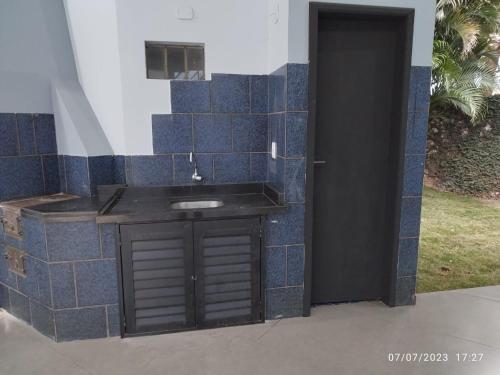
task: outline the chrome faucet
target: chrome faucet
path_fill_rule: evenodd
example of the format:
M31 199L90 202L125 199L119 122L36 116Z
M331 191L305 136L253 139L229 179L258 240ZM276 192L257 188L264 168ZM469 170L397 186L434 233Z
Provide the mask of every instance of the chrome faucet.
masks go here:
M204 177L198 174L197 164L196 159L192 151L189 155L189 160L192 165L194 162L194 172L192 176L192 181L195 183L199 183L203 181L204 179Z

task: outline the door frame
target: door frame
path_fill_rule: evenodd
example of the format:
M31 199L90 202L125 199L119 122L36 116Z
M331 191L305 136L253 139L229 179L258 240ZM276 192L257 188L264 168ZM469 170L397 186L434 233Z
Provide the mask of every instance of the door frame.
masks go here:
M402 90L400 136L397 140L398 146L396 193L396 205L393 213L392 246L390 264L390 276L387 287L387 293L383 301L390 306L395 306L400 215L402 196L404 165L404 154L408 113L413 37L413 30L415 10L411 8L402 8L311 2L309 6L309 92L308 96L309 112L307 129L306 176L305 209L305 249L303 315L310 316L311 312L312 280L312 273L314 213L314 170L317 98L317 61L319 14L336 14L396 17L401 19L405 26L404 40L404 56L402 72Z

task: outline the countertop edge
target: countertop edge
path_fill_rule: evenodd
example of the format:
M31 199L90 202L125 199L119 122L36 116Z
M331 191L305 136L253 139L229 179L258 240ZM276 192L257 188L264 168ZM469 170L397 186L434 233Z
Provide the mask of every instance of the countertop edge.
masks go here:
M69 221L90 221L95 220L98 215L98 211L85 211L63 212L41 212L31 208L21 208L21 217L34 217L42 220L45 222L61 222L68 221L68 219L72 219Z
M219 219L254 216L267 215L285 211L289 207L286 205L281 205L279 206L255 207L238 209L231 212L227 211L210 211L213 209L202 209L175 211L154 215L148 214L132 214L126 213L112 215L114 214L101 215L97 216L96 221L99 224L121 224L145 222L168 221L197 220Z

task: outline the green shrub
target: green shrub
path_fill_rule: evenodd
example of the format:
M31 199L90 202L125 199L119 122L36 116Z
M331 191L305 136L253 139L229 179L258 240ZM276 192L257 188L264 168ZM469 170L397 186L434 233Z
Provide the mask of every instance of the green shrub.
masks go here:
M462 143L457 145L452 155L441 163L442 169L442 181L443 185L447 190L474 195L481 195L500 191L500 136L496 134L486 137L475 136L467 139Z
M453 108L448 107L446 111L433 111L430 115L428 140L426 173L432 183L439 188L459 193L480 196L500 197L500 96L488 97L488 113L487 118L473 125L467 116Z

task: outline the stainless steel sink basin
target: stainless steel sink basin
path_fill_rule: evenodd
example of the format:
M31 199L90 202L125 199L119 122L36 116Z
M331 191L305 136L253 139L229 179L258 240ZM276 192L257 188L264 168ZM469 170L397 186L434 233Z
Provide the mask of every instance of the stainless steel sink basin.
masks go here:
M171 206L172 209L192 209L211 208L215 208L223 206L224 204L222 201L218 200L202 200L198 201L185 201L172 203Z

